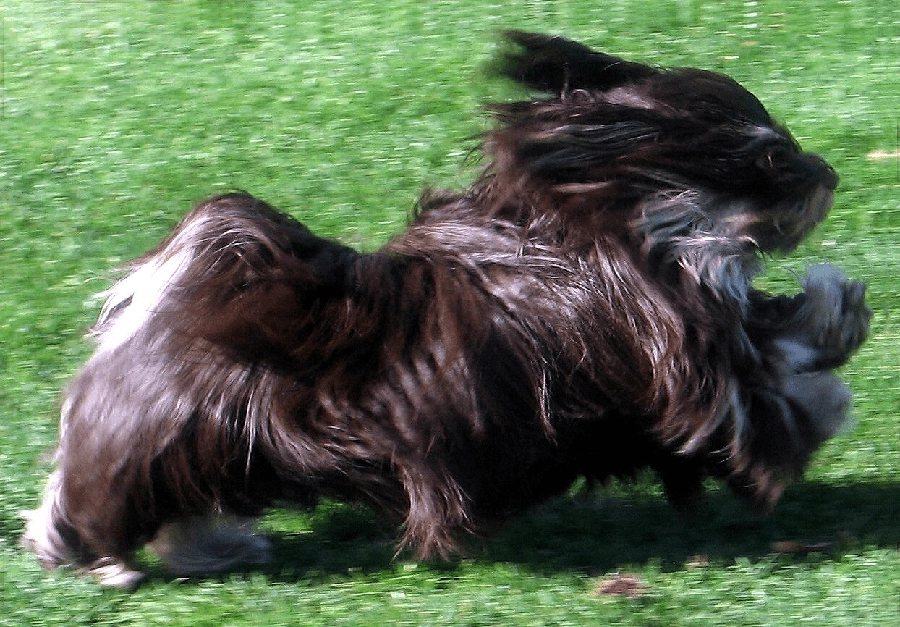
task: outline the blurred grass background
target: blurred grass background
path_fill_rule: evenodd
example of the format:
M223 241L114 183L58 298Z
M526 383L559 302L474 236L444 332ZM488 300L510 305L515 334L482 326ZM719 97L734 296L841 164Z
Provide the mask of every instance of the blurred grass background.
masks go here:
M900 341L900 5L882 0L778 0L731 2L451 0L184 1L40 2L5 0L0 8L0 577L0 625L786 625L900 625ZM201 582L171 582L149 559L150 582L133 595L110 592L68 574L47 574L15 545L23 527L17 512L37 504L56 436L59 391L91 350L82 336L100 308L96 295L114 280L114 267L154 246L195 202L214 193L243 188L296 215L314 230L368 251L402 228L423 186L463 188L478 169L475 137L488 123L481 105L515 93L482 73L504 27L564 34L615 54L667 66L689 65L729 73L755 93L807 148L825 156L843 177L835 207L827 222L794 256L773 260L761 283L772 290L793 290L804 266L827 259L867 282L874 315L872 338L844 373L855 392L856 429L825 446L803 483L791 489L773 516L757 520L715 487L707 504L688 521L668 510L651 480L551 502L451 564L418 564L392 556L392 535L363 511L328 502L309 515L276 511L265 521L279 550L276 565ZM604 594L611 582L629 594Z

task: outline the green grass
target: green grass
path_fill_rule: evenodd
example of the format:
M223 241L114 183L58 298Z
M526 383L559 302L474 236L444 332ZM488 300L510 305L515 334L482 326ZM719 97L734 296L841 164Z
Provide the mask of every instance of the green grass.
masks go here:
M436 2L418 0L99 2L5 0L0 9L2 68L0 131L0 625L710 625L900 625L900 197L900 167L896 158L872 158L874 151L897 151L900 102L900 6L883 0L660 3L656 0ZM392 535L364 512L329 502L309 516L275 511L265 522L278 548L277 564L208 581L172 582L148 557L149 583L132 595L107 591L67 573L47 574L15 545L23 527L17 511L35 506L50 464L60 389L90 351L82 335L99 309L95 294L110 285L113 267L153 246L195 201L220 191L244 188L295 214L315 230L368 250L401 229L423 186L463 187L479 166L468 157L487 121L479 106L510 94L507 87L484 79L482 69L496 47L496 30L512 27L559 32L616 53L665 65L689 65L727 72L752 89L806 146L831 160L843 178L829 221L794 256L773 260L762 282L773 289L792 289L805 264L828 259L869 284L873 337L843 373L854 389L856 428L823 448L803 483L792 488L772 517L757 520L722 490L688 521L666 507L654 482L552 502L450 564L419 564L393 556ZM636 598L598 593L616 573L639 578ZM777 550L818 542L828 546L810 553Z

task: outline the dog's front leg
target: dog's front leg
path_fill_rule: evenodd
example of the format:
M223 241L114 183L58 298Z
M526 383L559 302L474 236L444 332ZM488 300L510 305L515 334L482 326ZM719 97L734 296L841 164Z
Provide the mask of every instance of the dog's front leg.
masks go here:
M865 287L863 283L849 279L836 267L824 264L810 268L802 281L803 292L797 295L772 297L758 292L751 296L751 308L747 329L768 370L774 375L781 394L795 406L802 408L810 418L818 439L824 440L834 435L845 421L850 398L849 388L830 371L844 365L867 337L871 312L865 304Z
M752 306L747 326L755 345L773 360L773 365L784 375L827 371L843 365L865 340L868 333L871 312L865 303L865 286L862 282L848 279L838 268L827 264L810 267L802 282L804 292L792 297L770 297L758 293L751 297Z
M871 312L865 303L865 286L862 282L849 279L837 268L826 263L809 269L802 283L804 291L802 305L783 335L775 341L795 373L828 370L842 366L861 345L868 335Z

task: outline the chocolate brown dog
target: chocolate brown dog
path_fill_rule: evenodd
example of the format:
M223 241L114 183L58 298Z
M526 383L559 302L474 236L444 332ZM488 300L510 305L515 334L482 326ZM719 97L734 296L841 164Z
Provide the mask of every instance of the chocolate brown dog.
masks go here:
M394 514L403 525L402 542L425 557L451 552L464 534L484 532L530 505L566 490L579 475L601 482L652 467L675 502L691 502L706 476L720 477L756 506L769 507L804 468L814 450L841 427L850 398L846 387L830 371L846 362L866 337L869 316L862 286L829 265L811 268L796 296L771 296L752 287L762 253L791 251L827 214L838 178L826 161L802 150L753 95L727 76L694 69L663 70L615 58L561 38L514 32L501 71L546 96L493 107L498 125L483 138L490 165L464 193L429 193L408 229L376 253L364 254L314 235L300 223L246 194L221 195L199 204L159 247L138 261L111 291L95 328L97 350L66 391L57 461L41 508L30 514L24 541L46 566L72 565L97 574L109 585L132 586L140 577L131 563L135 549L151 541L176 573L195 574L267 558L268 543L232 522L286 501L310 504L320 495L357 500Z

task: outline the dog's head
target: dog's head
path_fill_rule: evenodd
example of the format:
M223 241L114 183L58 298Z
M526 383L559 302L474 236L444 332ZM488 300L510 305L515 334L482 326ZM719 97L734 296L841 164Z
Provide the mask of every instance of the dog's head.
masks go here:
M682 451L729 451L716 461L737 485L754 485L752 499L768 502L777 497L784 476L796 475L822 439L814 427L816 402L782 398L781 383L759 382L758 389L774 389L771 399L729 383L736 369L763 379L769 377L767 337L749 337L745 329L759 313L751 283L763 253L792 251L827 214L839 179L822 158L803 151L787 129L775 122L757 98L728 76L696 69L660 69L610 56L565 39L519 32L507 33L511 47L497 67L502 74L545 95L494 107L500 124L486 136L485 147L492 160L485 177L481 199L494 215L526 227L528 236L572 259L604 244L597 256L599 271L615 274L605 292L627 295L601 319L611 327L617 316L646 321L644 333L633 333L626 327L614 327L647 355L654 377L647 387L660 391L670 404L657 428L669 444L684 444ZM821 374L821 384L835 408L829 414L842 417L847 391L829 375Z
M505 54L499 68L503 74L531 88L553 94L549 97L495 107L503 124L487 137L487 148L494 156L494 174L503 178L501 189L515 188L525 193L554 193L559 205L577 205L582 216L587 204L618 205L628 212L629 228L645 235L642 245L653 263L676 258L685 265L685 246L726 241L746 252L790 251L826 216L838 178L830 166L818 156L803 152L789 132L775 122L757 98L726 75L695 69L662 70L594 51L578 43L559 38L512 31L506 35L516 48ZM669 250L676 241L682 250Z

